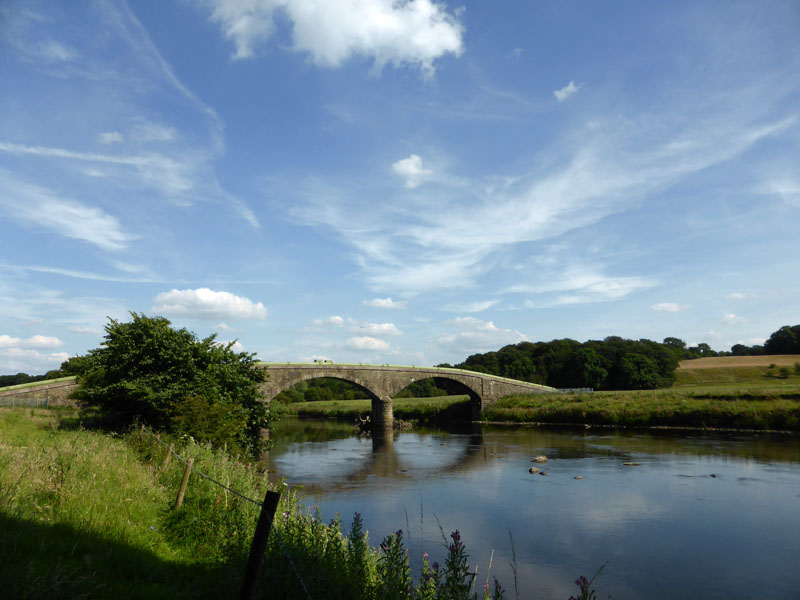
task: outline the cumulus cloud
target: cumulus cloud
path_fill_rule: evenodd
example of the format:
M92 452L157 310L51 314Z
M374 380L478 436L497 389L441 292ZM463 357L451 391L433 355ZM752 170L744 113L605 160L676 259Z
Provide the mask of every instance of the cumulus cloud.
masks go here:
M69 327L69 331L74 333L90 335L103 335L103 329L98 327L84 326L73 326Z
M743 323L747 320L732 313L728 313L723 316L722 321L723 325L734 325Z
M206 288L180 290L174 289L168 292L163 292L157 295L152 310L163 314L202 319L264 319L267 315L267 310L261 302L256 303L245 297L241 297L225 291L216 291Z
M123 249L136 237L123 229L117 218L98 208L69 199L61 197L54 192L45 188L18 180L10 172L0 170L0 211L5 212L12 217L33 227L48 229L66 237L86 241L108 251L115 251Z
M124 141L124 137L120 132L116 131L111 131L107 132L101 132L98 136L98 140L103 144L110 145L108 144L123 143Z
M64 342L56 337L40 335L35 335L21 342L22 346L30 348L36 348L40 349L55 348L63 346Z
M387 62L397 67L406 64L416 66L429 75L434 71L433 62L447 54L458 56L463 52L463 28L455 16L447 12L443 6L431 0L413 0L406 2L391 0L327 0L323 2L309 2L301 0L205 0L204 4L212 6L211 20L219 25L227 38L233 41L236 48L234 58L241 59L253 56L259 46L265 43L277 30L275 13L279 10L289 18L293 27L293 46L296 51L308 53L316 64L322 66L337 67L354 55L372 58L376 69L380 70Z
M661 312L669 312L673 313L680 312L689 308L690 308L690 305L685 305L672 302L665 302L663 303L658 303L650 306L650 311Z
M0 348L5 348L12 347L17 345L21 342L21 338L12 337L6 334L2 334L4 335L0 335Z
M368 323L359 326L359 329L366 333L374 335L400 335L403 333L392 323Z
M35 349L28 349L17 347L4 347L0 344L0 372L33 372L45 370L53 368L71 357L67 352L42 353Z
M375 298L371 300L365 300L363 303L368 306L379 308L394 309L398 309L402 310L408 308L408 301L405 300L401 301L395 301L390 297L386 298Z
M324 319L315 319L311 322L312 326L319 327L329 325L340 327L344 325L345 321L342 317L337 315L334 315ZM348 319L349 322L353 320Z
M568 98L574 94L579 90L581 86L576 85L574 81L570 81L568 85L560 89L553 92L555 96L559 102L564 102Z
M421 157L415 154L411 155L392 164L392 170L405 179L405 187L411 189L415 188L431 178L433 175L433 171L423 167Z
M384 351L389 349L389 343L383 340L368 336L361 336L357 337L351 337L346 342L346 346L352 349L363 350L367 350Z
M498 328L492 321L485 321L472 317L459 317L445 323L456 331L440 334L433 339L433 343L449 351L464 354L493 350L506 345L527 340L525 334L515 330Z

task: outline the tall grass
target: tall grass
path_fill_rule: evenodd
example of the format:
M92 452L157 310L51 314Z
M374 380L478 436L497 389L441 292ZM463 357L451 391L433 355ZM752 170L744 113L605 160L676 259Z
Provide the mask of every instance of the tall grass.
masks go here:
M184 466L176 458L166 462L168 449L149 432L138 428L121 437L58 426L75 422L43 409L1 409L0 414L0 593L12 598L231 598L237 593L260 507L258 503L271 485L258 466L188 438L172 440L182 458L194 458L195 468L226 487L193 474L182 509L171 508ZM338 516L326 523L315 508L304 508L295 493L280 486L283 492L269 543L259 588L261 597L280 598L402 599L503 597L502 589L475 591L461 538L447 549L447 560L464 567L458 570L426 563L417 583L412 580L402 530L388 534L377 548L372 546L358 514L346 534L342 532Z

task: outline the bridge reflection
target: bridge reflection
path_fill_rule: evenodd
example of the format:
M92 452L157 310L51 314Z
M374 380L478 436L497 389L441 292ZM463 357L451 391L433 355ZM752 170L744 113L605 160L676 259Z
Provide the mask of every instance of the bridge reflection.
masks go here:
M279 477L284 477L291 483L302 483L305 489L314 494L360 487L369 482L376 485L411 479L421 480L457 471L461 472L484 465L489 459L481 425L475 424L455 435L418 432L396 432L389 428L368 438L347 437L311 443L317 448L310 449L306 443L290 444L273 455L270 468L276 470ZM322 453L318 444L323 444Z

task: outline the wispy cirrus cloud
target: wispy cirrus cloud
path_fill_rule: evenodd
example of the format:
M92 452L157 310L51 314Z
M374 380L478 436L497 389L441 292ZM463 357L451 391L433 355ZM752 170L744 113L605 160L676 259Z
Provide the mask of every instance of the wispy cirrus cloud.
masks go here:
M0 170L0 210L13 219L22 222L29 227L49 230L66 237L86 241L104 250L115 251L123 249L138 237L124 229L117 218L98 208L67 198L61 197L51 190L19 180L14 175L7 171Z
M650 310L656 312L660 312L675 313L683 311L691 308L690 305L685 305L673 302L662 302L650 306Z

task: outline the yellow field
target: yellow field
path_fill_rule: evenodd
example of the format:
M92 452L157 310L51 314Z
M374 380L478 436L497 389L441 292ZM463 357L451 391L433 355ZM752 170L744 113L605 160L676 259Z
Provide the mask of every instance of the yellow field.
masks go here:
M761 367L766 368L773 364L777 367L785 366L792 367L795 363L800 362L800 355L766 355L764 356L732 356L703 358L690 360L684 360L679 363L678 370L716 369L725 368L754 367Z

